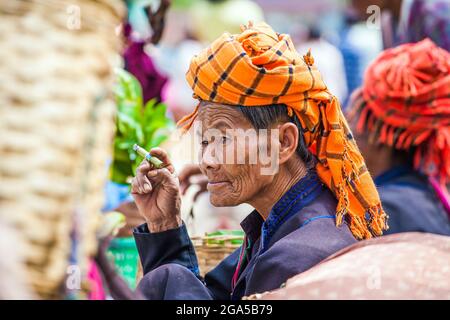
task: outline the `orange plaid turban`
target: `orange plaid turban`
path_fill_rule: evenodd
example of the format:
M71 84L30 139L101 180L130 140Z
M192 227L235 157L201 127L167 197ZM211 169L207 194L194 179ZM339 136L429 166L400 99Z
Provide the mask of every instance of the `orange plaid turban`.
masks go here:
M381 230L386 229L386 215L383 211L377 191L340 108L339 102L327 89L310 53L300 56L296 51L289 35L275 33L268 24L262 23L253 26L251 22L247 27L243 27L243 33L236 35L224 34L198 55L193 58L186 76L188 82L193 90L195 98L229 105L260 106L275 104L286 104L289 116L296 114L303 128L305 142L315 153L319 161L316 168L320 178L332 191L338 200L336 212L336 224L340 226L345 215L354 237L361 239L383 234ZM198 105L193 113L180 120L179 124L183 124L185 129L189 129L197 115Z
M439 180L443 184L450 182L450 53L444 49L437 47L429 38L420 42L402 45L385 51L368 67L364 81L364 86L355 92L351 102L352 108L350 117L358 116L357 131L366 130L379 142L400 150L408 150L415 146L414 157L414 166L428 176Z

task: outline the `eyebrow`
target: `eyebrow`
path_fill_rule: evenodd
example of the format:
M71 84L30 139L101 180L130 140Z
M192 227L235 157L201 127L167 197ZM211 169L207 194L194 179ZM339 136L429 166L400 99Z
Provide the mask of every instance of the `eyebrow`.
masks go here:
M224 127L232 129L230 128L232 128L227 122L223 120L218 120L220 121L215 122L214 125L215 128L220 128Z

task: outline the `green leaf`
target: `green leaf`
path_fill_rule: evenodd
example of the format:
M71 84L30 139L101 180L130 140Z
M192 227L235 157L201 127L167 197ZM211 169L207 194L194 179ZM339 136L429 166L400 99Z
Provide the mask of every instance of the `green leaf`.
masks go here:
M150 123L151 123L155 115L155 108L157 105L155 106L156 101L154 100L156 99L152 99L146 103L143 113L142 126L144 127Z
M119 92L119 98L126 100L130 100L136 102L141 107L143 103L142 96L142 90L141 86L139 82L133 75L126 71L122 69L116 69L115 72L118 78L118 82L119 88L115 91Z
M123 149L115 148L114 151L114 161L125 162L129 162L129 154L128 149Z
M145 110L154 108L156 103L156 99L154 98L153 98L146 103L144 108Z
M155 147L167 139L171 131L175 127L173 121L166 117L167 108L164 104L158 103L154 98L143 105L142 90L138 80L132 75L126 71L121 69L116 69L117 82L114 90L118 111L116 117L116 133L114 141L114 156L111 168L111 176L114 182L125 183L127 178L135 173L135 170L141 161L141 157L137 157L131 147L137 143L148 149Z
M128 141L122 141L118 143L117 147L120 149L124 150L128 150L133 147L133 146L135 142L136 141L132 141L126 140Z
M119 130L122 134L127 135L130 131L134 130L136 133L139 128L142 132L142 129L138 121L137 121L133 118L127 114L120 112L119 111L117 115L118 117L118 122Z

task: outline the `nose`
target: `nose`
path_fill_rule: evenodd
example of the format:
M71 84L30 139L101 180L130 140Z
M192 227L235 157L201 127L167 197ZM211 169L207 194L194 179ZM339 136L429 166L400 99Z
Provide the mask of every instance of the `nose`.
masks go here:
M215 170L219 168L220 164L215 154L214 145L210 144L203 149L201 153L200 165L205 169L210 170Z

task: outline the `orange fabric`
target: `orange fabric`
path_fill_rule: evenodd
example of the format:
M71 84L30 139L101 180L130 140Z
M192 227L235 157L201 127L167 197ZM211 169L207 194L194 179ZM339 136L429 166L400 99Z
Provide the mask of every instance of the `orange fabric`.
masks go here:
M356 91L352 98L351 105L351 116L358 116L357 131L368 131L374 140L400 150L407 150L414 146L414 167L428 176L439 180L444 185L450 182L450 53L444 49L437 47L429 38L420 42L402 45L385 51L367 68L363 87Z
M289 35L275 33L267 24L261 23L254 26L250 23L247 27L243 27L243 33L236 35L224 34L198 55L193 58L186 76L196 98L209 101L231 105L258 106L274 104L284 104L288 106L288 112L291 117L295 112L304 130L305 143L314 150L318 159L317 172L324 183L331 189L338 199L336 214L336 225L340 225L346 215L351 231L357 239L361 239L383 234L382 230L386 228L386 215L383 211L377 191L349 129L337 99L327 89L318 70L314 65L314 60L310 52L301 57L296 51ZM197 114L198 108L191 114L178 122L187 129L191 126ZM368 221L365 216L367 212L370 217Z

